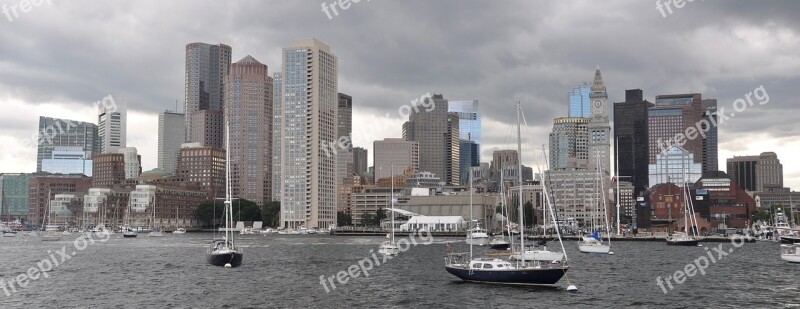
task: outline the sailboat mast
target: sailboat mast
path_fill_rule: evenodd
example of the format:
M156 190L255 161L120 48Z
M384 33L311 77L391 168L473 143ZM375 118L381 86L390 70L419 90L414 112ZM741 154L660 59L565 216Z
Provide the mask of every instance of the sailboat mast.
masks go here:
M470 172L468 179L469 177L469 187L470 193L469 197L470 217L470 230L468 231L470 246L470 260L472 260L473 254L473 245L474 239L472 234L473 232L472 224L474 219L473 212L473 204L472 181L471 174Z
M524 242L524 220L523 204L522 176L522 167L521 163L522 159L521 152L522 152L521 145L521 125L520 118L521 108L520 103L518 100L516 105L517 109L517 129L518 171L518 184L519 188L518 199L518 207L520 227L520 253L524 260L525 249Z
M615 198L616 204L616 223L617 235L620 235L620 183L619 160L619 154L618 156L619 148L619 139L617 136L616 140L615 155L616 166L615 164L616 184L616 200Z
M391 190L390 194L391 204L391 217L390 221L391 225L390 227L391 237L391 244L393 245L395 244L394 233L394 201L395 197L394 192L394 166L392 161L391 163Z

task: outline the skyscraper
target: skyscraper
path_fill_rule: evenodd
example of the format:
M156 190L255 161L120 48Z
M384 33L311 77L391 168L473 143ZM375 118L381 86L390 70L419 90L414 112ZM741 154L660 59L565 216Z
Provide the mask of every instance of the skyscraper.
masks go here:
M701 130L706 131L705 136L702 136L702 165L703 173L719 171L718 146L718 127L710 124L717 123L717 99L706 99L701 101L702 117L708 123L701 122Z
M458 175L459 165L459 151L458 115L448 113L448 101L440 94L435 94L430 98L424 98L432 101L430 111L411 112L409 119L403 126L403 136L404 140L419 142L420 156L420 171L432 172L448 184L459 183L460 179Z
M114 153L118 150L126 147L127 106L118 96L115 102L112 106L98 105L98 136L100 140L102 153ZM117 104L116 101L122 102Z
M316 39L306 39L293 42L292 46L283 49L282 96L283 96L281 134L282 145L281 166L282 181L281 192L281 224L285 227L296 228L300 226L326 228L336 223L336 157L328 156L322 148L337 139L338 85L338 63L337 58L326 44Z
M351 141L352 139L352 97L342 93L338 93L338 99L337 142L341 137ZM337 163L337 174L336 176L337 184L352 184L354 171L353 164L352 142L346 144L346 149L339 149L336 151Z
M281 169L282 139L281 128L283 110L282 107L282 72L273 72L273 128L272 157L272 201L281 201L281 190L282 178Z
M158 168L172 175L176 175L178 153L181 145L185 142L184 124L185 122L184 114L174 112L166 111L159 114L158 123Z
M354 147L353 150L354 172L356 175L363 176L367 172L368 164L368 152L366 149L359 147Z
M590 101L591 87L586 84L573 89L569 94L569 106L568 117L578 117L587 118L591 117L591 106Z
M193 130L193 123L206 117L194 117L194 113L201 110L222 111L224 104L224 88L223 79L230 73L231 57L232 52L231 47L223 44L213 45L202 43L191 43L186 45L185 82L185 126L186 142L205 142L202 138L193 134L201 131ZM214 122L215 127L211 130L220 132L224 131L218 122Z
M588 126L590 119L579 117L565 117L553 119L553 129L549 136L549 148L550 146L549 165L550 169L554 170L558 170L570 168L577 168L586 169L589 157L589 135Z
M701 94L696 93L692 94L660 95L656 96L656 101L654 106L650 107L648 114L648 118L649 164L655 164L656 155L665 151L673 146L680 146L694 155L695 163L702 163L703 142L701 138L691 139L685 139L685 144L676 144L675 136L679 134L684 134L686 128L694 127L702 117L701 100ZM651 183L651 186L656 185Z
M759 156L734 156L733 158L729 158L726 160L727 170L727 174L742 190L753 192L757 190L756 172L756 168Z
M742 189L746 191L766 192L777 191L783 189L783 167L775 152L764 152L759 155L747 156L736 156L727 159L727 175Z
M614 117L615 153L618 157L618 164L615 169L617 175L632 177L622 180L630 180L634 186L634 196L638 197L639 193L648 189L648 166L649 162L648 139L648 109L653 104L643 99L643 91L639 89L632 89L625 92L626 101L614 103Z
M407 169L412 173L417 172L419 165L419 143L415 141L407 141L401 138L384 138L386 139L374 141L373 147L374 159L373 158L375 171L374 175L375 183L380 179L390 177L393 175L398 176L403 176ZM392 165L394 165L394 174L392 174Z
M46 159L52 159L54 150L58 147L69 147L73 149L76 147L84 152L85 156L81 160L87 158L91 159L93 155L100 154L101 147L98 135L98 128L95 124L65 119L62 119L39 116L39 133L37 149L37 172L42 172L42 161Z
M459 120L459 167L460 183L463 185L468 183L470 168L479 166L480 162L481 126L481 117L478 100L467 100L463 101L450 101L448 105L448 111L457 115Z
M272 78L268 73L268 67L249 55L231 65L230 74L224 78L225 90L225 99L224 113L229 132L225 137L231 139L225 143L228 147L230 162L230 177L231 191L234 196L254 201L260 206L271 201L272 159L272 125L273 115L272 111L273 89Z

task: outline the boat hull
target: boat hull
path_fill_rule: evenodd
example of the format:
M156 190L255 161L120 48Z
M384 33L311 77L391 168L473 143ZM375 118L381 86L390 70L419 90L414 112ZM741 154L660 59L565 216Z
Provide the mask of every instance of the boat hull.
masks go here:
M510 248L510 244L508 243L499 243L491 244L490 242L489 248L495 250L506 250Z
M124 233L123 236L125 238L133 238L137 237L137 234L133 233Z
M480 246L484 246L488 245L489 241L489 238L487 237L480 237L478 238L468 238L466 239L466 243L469 245Z
M606 245L598 244L589 245L585 244L579 244L579 251L583 253L609 254L610 250L610 246Z
M784 244L800 244L800 237L790 236L783 236L780 238L780 242Z
M498 284L525 285L553 285L557 283L566 272L568 268L517 269L511 270L490 270L474 269L470 270L465 267L461 267L446 265L446 270L451 274L459 278L464 281L471 282Z
M243 257L243 254L238 252L232 252L230 253L214 253L208 254L207 259L208 263L215 266L224 266L229 263L232 267L237 267L241 265Z
M680 246L698 246L699 242L698 240L668 240L666 241L667 245Z

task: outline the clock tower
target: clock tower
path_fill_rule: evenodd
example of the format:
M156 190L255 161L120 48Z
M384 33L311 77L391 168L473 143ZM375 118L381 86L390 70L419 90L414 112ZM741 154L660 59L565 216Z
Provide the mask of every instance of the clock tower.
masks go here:
M588 125L589 137L589 158L588 167L590 171L599 168L604 175L611 175L610 164L611 131L608 113L608 98L605 84L604 84L599 67L596 70L590 93L591 117ZM598 167L598 156L600 161Z

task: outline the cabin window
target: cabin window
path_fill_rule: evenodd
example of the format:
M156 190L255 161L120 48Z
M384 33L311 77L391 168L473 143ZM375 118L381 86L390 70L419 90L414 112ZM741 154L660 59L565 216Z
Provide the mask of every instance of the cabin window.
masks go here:
M483 267L485 269L489 269L493 268L493 265L491 264L484 264Z
M473 263L473 268L482 268L482 264L480 263L475 263L474 265Z

